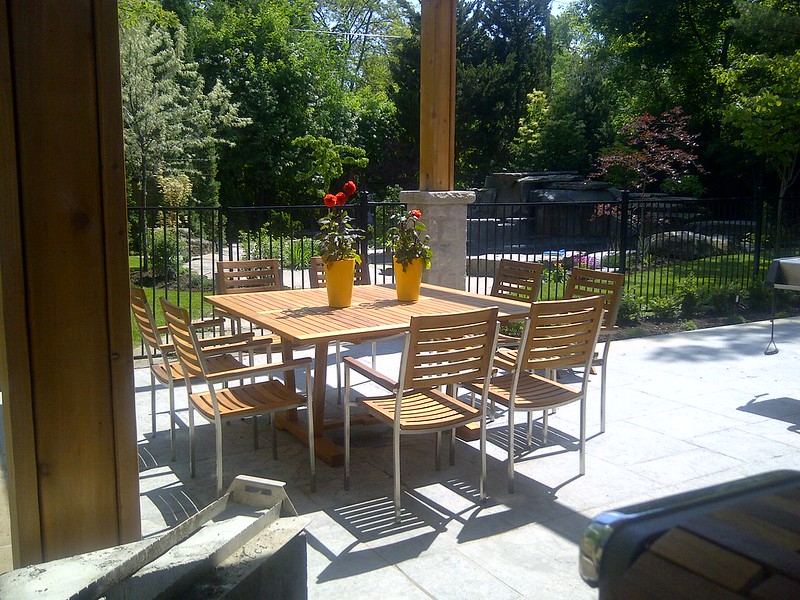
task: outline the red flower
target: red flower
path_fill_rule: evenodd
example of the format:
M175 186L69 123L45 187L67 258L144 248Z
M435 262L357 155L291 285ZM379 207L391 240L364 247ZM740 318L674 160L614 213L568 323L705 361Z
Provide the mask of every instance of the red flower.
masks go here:
M356 184L352 181L347 181L343 187L344 195L345 193L348 198L355 193L357 189Z
M410 211L411 216L412 216L417 219L421 219L422 218L422 214L420 210L416 209L414 209Z
M345 192L338 192L335 197L336 203L338 205L345 205L347 201L348 198Z
M335 195L331 194L326 194L323 199L325 206L329 208L333 208L337 203L337 198Z

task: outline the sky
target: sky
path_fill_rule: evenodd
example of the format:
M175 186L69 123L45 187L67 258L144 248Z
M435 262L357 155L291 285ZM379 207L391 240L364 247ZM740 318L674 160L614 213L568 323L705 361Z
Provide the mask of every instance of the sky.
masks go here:
M559 14L564 11L573 0L552 0L551 5L551 13L555 15Z

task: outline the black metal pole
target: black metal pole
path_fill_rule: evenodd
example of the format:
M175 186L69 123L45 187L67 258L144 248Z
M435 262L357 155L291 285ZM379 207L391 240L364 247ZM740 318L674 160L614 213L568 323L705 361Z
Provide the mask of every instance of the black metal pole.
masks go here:
M367 238L368 232L368 224L369 208L368 204L369 192L365 191L361 191L359 194L359 202L356 217L356 227L363 231L363 235L359 242L359 253L363 256L367 256L368 252L368 242Z
M619 272L625 274L627 269L628 235L629 196L629 190L622 190L621 195L620 224L619 265Z

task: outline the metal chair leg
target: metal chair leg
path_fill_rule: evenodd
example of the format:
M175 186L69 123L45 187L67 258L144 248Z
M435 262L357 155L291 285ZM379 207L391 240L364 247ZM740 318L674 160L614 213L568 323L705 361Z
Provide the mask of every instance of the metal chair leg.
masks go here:
M394 472L394 496L395 518L395 522L399 523L401 519L401 492L400 469L400 439L399 430L396 429L399 425L395 424L395 431L393 437L393 450Z
M151 369L150 373L150 377L151 383L150 387L151 391L151 430L153 438L157 437L156 420L156 399L155 378L153 373Z
M508 457L507 461L508 477L508 489L509 493L514 493L514 440L515 436L514 425L514 413L513 402L510 402L508 413Z
M175 440L176 436L175 411L174 392L174 385L169 385L169 408L170 430L171 458L173 462L176 460L176 444Z
M222 494L223 482L222 443L222 428L220 423L216 423L215 429L216 463L217 487L217 497L221 497Z
M189 413L188 417L189 423L189 446L190 468L190 477L195 478L195 450L194 427L194 410L190 400L189 407Z
M350 489L350 405L350 369L345 367L344 377L345 381L344 406L344 452L345 456L344 473L344 488L346 491Z

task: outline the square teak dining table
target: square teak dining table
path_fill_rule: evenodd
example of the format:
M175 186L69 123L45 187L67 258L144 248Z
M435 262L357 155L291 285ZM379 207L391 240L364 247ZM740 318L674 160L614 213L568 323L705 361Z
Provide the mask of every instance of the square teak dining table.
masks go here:
M332 308L328 306L326 288L304 289L206 296L206 301L228 315L247 320L255 326L269 330L281 338L283 357L292 357L294 347L315 345L315 365L313 381L313 408L314 428L318 436L315 440L317 455L327 463L336 466L343 462L343 449L326 435L324 419L328 346L332 341L362 342L403 333L409 328L411 316L418 315L454 313L488 307L498 306L500 323L523 318L529 313L531 304L422 283L419 300L415 302L398 302L394 285L375 285L355 286L351 306L344 308ZM300 425L294 412L280 424L297 437L305 441L306 428ZM293 373L287 373L287 383L293 386Z

